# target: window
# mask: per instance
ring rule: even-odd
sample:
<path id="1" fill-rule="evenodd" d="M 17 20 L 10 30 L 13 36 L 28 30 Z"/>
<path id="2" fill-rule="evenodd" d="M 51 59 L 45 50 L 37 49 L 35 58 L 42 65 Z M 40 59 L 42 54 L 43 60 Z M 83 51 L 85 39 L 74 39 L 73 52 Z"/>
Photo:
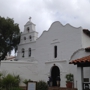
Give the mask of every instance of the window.
<path id="1" fill-rule="evenodd" d="M 89 82 L 89 78 L 84 78 L 84 82 Z"/>
<path id="2" fill-rule="evenodd" d="M 54 58 L 57 58 L 57 46 L 54 46 Z"/>
<path id="3" fill-rule="evenodd" d="M 24 37 L 24 40 L 26 40 L 26 37 Z"/>
<path id="4" fill-rule="evenodd" d="M 24 54 L 25 52 L 24 48 L 22 48 L 22 57 L 24 57 Z"/>
<path id="5" fill-rule="evenodd" d="M 30 29 L 29 28 L 28 26 L 27 29 L 28 33 Z"/>
<path id="6" fill-rule="evenodd" d="M 29 58 L 31 55 L 31 48 L 29 48 Z"/>
<path id="7" fill-rule="evenodd" d="M 29 37 L 31 42 L 32 39 L 32 36 Z"/>

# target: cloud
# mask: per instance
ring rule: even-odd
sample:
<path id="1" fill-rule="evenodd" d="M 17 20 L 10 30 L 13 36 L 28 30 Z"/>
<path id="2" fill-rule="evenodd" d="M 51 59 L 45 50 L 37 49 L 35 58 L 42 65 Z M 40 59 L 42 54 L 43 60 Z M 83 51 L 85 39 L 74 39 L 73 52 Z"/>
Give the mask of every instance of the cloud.
<path id="1" fill-rule="evenodd" d="M 88 0 L 0 0 L 0 15 L 6 17 L 14 18 L 15 22 L 19 24 L 20 26 L 21 31 L 23 31 L 25 23 L 27 22 L 29 17 L 31 16 L 32 18 L 32 22 L 36 24 L 36 30 L 40 33 L 39 35 L 41 34 L 43 30 L 48 30 L 52 22 L 53 23 L 55 21 L 59 21 L 63 24 L 70 23 L 72 25 L 77 27 L 82 26 L 83 28 L 87 28 L 90 29 L 90 24 L 89 26 L 90 21 L 90 17 L 89 19 L 90 13 L 90 1 Z"/>
<path id="2" fill-rule="evenodd" d="M 69 23 L 76 26 L 81 26 L 86 28 L 90 28 L 89 26 L 90 18 L 89 19 L 90 13 L 90 2 L 87 0 L 66 0 L 68 1 L 64 0 L 50 0 L 52 1 L 48 0 L 45 0 L 45 2 L 47 6 L 46 6 L 48 11 L 52 12 L 52 14 L 53 12 L 55 16 L 53 16 L 57 18 L 56 19 L 62 22 L 64 23 L 62 24 Z"/>

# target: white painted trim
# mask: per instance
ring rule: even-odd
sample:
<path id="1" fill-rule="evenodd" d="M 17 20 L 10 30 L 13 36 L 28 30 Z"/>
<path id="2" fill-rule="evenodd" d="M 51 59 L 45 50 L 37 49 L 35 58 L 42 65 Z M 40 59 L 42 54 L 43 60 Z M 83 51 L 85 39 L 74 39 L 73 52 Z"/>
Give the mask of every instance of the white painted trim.
<path id="1" fill-rule="evenodd" d="M 36 41 L 31 41 L 29 42 L 25 43 L 21 43 L 17 46 L 28 44 L 32 43 L 36 43 Z"/>
<path id="2" fill-rule="evenodd" d="M 61 43 L 59 41 L 53 41 L 51 44 Z"/>
<path id="3" fill-rule="evenodd" d="M 69 62 L 71 61 L 73 56 L 79 51 L 82 50 L 86 50 L 83 48 L 81 48 L 77 50 L 71 55 Z"/>
<path id="4" fill-rule="evenodd" d="M 36 62 L 32 62 L 26 61 L 28 62 L 24 61 L 3 61 L 0 63 L 8 63 L 21 64 L 34 64 L 38 62 L 34 61 Z"/>
<path id="5" fill-rule="evenodd" d="M 51 61 L 46 61 L 45 64 L 54 63 L 62 62 L 66 62 L 66 60 L 61 60 L 63 61 L 58 60 L 55 60 Z"/>
<path id="6" fill-rule="evenodd" d="M 30 34 L 33 33 L 37 33 L 38 35 L 38 32 L 34 31 L 28 33 L 20 33 L 23 35 L 29 34 L 30 33 Z"/>

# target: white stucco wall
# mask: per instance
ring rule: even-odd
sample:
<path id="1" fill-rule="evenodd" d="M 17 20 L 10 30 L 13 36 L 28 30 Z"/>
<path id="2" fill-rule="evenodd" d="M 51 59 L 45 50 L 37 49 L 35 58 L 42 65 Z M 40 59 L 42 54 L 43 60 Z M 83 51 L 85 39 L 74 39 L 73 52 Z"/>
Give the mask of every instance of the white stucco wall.
<path id="1" fill-rule="evenodd" d="M 37 62 L 21 61 L 2 61 L 1 64 L 1 71 L 7 74 L 10 73 L 16 75 L 20 75 L 21 79 L 21 85 L 25 85 L 22 83 L 25 79 L 30 79 L 34 81 L 38 81 L 38 77 L 37 79 L 38 75 L 38 68 L 37 70 L 38 66 Z"/>
<path id="2" fill-rule="evenodd" d="M 19 48 L 18 51 L 17 59 L 20 60 L 30 60 L 30 58 L 34 58 L 35 54 L 35 50 L 36 44 L 35 43 L 37 42 L 30 42 L 32 43 L 22 44 L 17 48 Z M 24 57 L 22 57 L 22 48 L 26 49 L 25 50 Z M 27 49 L 31 48 L 32 53 L 31 51 L 31 57 L 29 57 L 29 50 Z"/>
<path id="3" fill-rule="evenodd" d="M 69 25 L 64 26 L 59 23 L 61 22 L 54 22 L 51 26 L 48 31 L 44 32 L 38 40 L 37 38 L 36 45 L 36 58 L 42 58 L 42 57 L 37 57 L 41 55 L 39 54 L 43 54 L 43 58 L 44 59 L 48 58 L 47 59 L 47 61 L 50 60 L 48 61 L 52 60 L 55 60 L 54 55 L 54 46 L 57 45 L 58 51 L 58 57 L 55 59 L 60 60 L 69 60 L 72 54 L 72 53 L 82 47 L 81 38 L 81 30 L 83 29 L 79 28 L 75 28 Z M 38 59 L 38 60 L 42 60 L 42 59 Z"/>

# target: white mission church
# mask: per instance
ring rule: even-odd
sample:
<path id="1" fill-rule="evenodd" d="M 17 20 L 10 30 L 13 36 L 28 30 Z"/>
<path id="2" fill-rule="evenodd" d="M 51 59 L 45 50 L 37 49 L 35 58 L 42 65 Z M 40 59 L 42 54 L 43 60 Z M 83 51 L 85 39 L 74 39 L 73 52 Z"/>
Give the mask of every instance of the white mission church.
<path id="1" fill-rule="evenodd" d="M 74 87 L 78 88 L 77 87 L 78 83 L 77 72 L 77 66 L 75 65 L 69 64 L 70 61 L 86 56 L 90 55 L 90 52 L 88 52 L 87 53 L 86 48 L 90 46 L 90 34 L 89 30 L 83 29 L 81 28 L 83 27 L 74 27 L 69 24 L 63 25 L 58 21 L 55 21 L 46 32 L 45 30 L 40 37 L 38 37 L 38 33 L 35 29 L 35 25 L 30 19 L 24 26 L 24 31 L 21 35 L 21 38 L 20 43 L 18 47 L 18 51 L 16 59 L 17 59 L 17 61 L 13 61 L 5 60 L 7 61 L 2 61 L 1 66 L 2 71 L 7 71 L 5 72 L 10 73 L 19 74 L 22 78 L 23 79 L 30 79 L 34 81 L 36 81 L 43 80 L 47 82 L 49 76 L 53 78 L 53 86 L 57 85 L 56 84 L 55 78 L 58 76 L 60 76 L 61 80 L 61 87 L 65 87 L 66 86 L 66 82 L 65 75 L 69 73 L 75 74 L 74 75 Z M 89 66 L 88 68 L 84 68 L 84 78 L 88 78 L 90 80 L 89 75 L 90 77 L 90 73 L 87 71 L 90 71 L 90 70 Z"/>

